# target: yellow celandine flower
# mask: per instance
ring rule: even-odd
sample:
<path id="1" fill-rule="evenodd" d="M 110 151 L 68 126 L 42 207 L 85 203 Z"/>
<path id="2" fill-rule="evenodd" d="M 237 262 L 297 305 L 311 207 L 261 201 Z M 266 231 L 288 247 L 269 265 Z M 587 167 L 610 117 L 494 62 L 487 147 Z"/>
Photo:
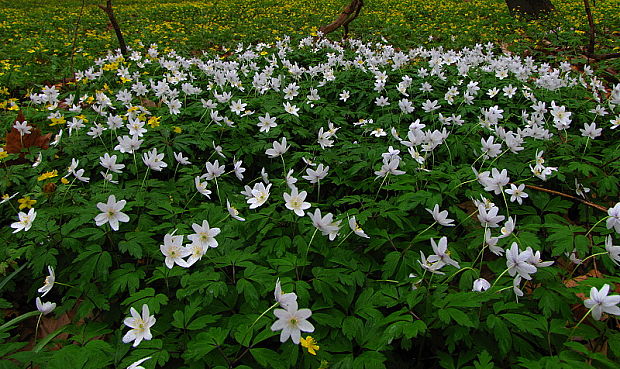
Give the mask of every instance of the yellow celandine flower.
<path id="1" fill-rule="evenodd" d="M 318 347 L 317 342 L 312 336 L 307 336 L 304 340 L 304 337 L 300 338 L 300 343 L 303 347 L 307 348 L 308 352 L 313 355 L 316 355 L 316 351 L 320 350 L 319 349 L 319 345 Z"/>
<path id="2" fill-rule="evenodd" d="M 160 117 L 153 116 L 149 118 L 147 124 L 149 124 L 151 128 L 154 128 L 160 126 L 160 121 L 161 117 Z"/>
<path id="3" fill-rule="evenodd" d="M 39 181 L 41 181 L 58 176 L 58 174 L 57 170 L 54 170 L 50 172 L 46 172 L 40 175 L 37 179 Z"/>
<path id="4" fill-rule="evenodd" d="M 8 153 L 5 151 L 0 151 L 0 160 L 4 159 L 8 157 Z"/>
<path id="5" fill-rule="evenodd" d="M 182 131 L 181 127 L 175 126 L 173 126 L 173 132 L 177 133 L 181 133 Z"/>
<path id="6" fill-rule="evenodd" d="M 129 79 L 124 77 L 120 77 L 121 82 L 124 83 L 131 82 L 132 80 L 133 79 Z"/>
<path id="7" fill-rule="evenodd" d="M 49 126 L 53 126 L 61 124 L 65 124 L 66 122 L 65 118 L 63 117 L 59 117 L 61 118 L 51 118 L 52 123 L 49 124 Z"/>
<path id="8" fill-rule="evenodd" d="M 25 208 L 29 208 L 28 209 L 32 208 L 33 205 L 36 204 L 37 200 L 30 199 L 30 197 L 29 196 L 25 196 L 25 197 L 18 200 L 19 206 L 17 207 L 21 210 Z"/>
<path id="9" fill-rule="evenodd" d="M 68 184 L 69 182 L 69 180 L 68 179 L 63 177 L 62 179 L 61 177 L 61 182 L 64 184 Z"/>
<path id="10" fill-rule="evenodd" d="M 89 121 L 85 115 L 81 114 L 81 115 L 76 116 L 76 118 L 80 119 L 84 122 L 89 122 Z"/>
<path id="11" fill-rule="evenodd" d="M 87 97 L 86 102 L 89 104 L 93 104 L 91 103 L 95 100 L 93 96 L 88 96 L 88 99 Z"/>

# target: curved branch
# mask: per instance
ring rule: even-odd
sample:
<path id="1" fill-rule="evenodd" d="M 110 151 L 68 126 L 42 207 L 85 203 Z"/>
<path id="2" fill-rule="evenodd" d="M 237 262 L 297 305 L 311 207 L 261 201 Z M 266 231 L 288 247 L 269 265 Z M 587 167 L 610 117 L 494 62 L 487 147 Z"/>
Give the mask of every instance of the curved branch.
<path id="1" fill-rule="evenodd" d="M 608 210 L 606 207 L 590 202 L 574 196 L 570 195 L 557 191 L 548 189 L 541 187 L 530 185 L 525 184 L 526 187 L 529 188 L 539 191 L 553 194 L 568 198 L 582 203 L 591 207 L 595 208 L 604 212 L 607 212 Z"/>
<path id="2" fill-rule="evenodd" d="M 321 32 L 325 35 L 332 32 L 341 26 L 345 27 L 344 28 L 344 36 L 346 39 L 348 32 L 348 26 L 359 14 L 363 5 L 363 0 L 352 0 L 350 4 L 346 6 L 338 18 L 331 23 L 325 26 L 320 27 L 319 30 Z"/>

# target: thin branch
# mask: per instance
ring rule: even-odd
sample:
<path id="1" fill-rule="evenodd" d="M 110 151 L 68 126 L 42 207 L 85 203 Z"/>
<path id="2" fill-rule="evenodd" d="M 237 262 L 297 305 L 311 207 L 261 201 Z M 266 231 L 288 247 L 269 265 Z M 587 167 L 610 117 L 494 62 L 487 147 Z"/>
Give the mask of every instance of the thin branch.
<path id="1" fill-rule="evenodd" d="M 532 185 L 529 185 L 525 184 L 526 187 L 529 188 L 539 191 L 553 194 L 568 198 L 582 203 L 585 205 L 587 205 L 607 213 L 608 209 L 606 207 L 590 202 L 574 196 L 566 194 L 561 192 L 540 187 Z"/>
<path id="2" fill-rule="evenodd" d="M 589 29 L 588 28 L 589 41 L 587 49 L 587 51 L 590 55 L 594 53 L 595 41 L 595 26 L 589 2 L 589 0 L 583 0 L 586 13 L 588 21 Z"/>
<path id="3" fill-rule="evenodd" d="M 75 77 L 74 70 L 74 64 L 75 48 L 77 40 L 78 32 L 81 21 L 83 14 L 84 9 L 86 0 L 82 0 L 82 4 L 80 10 L 75 26 L 72 43 L 71 50 L 70 64 L 70 68 L 71 78 Z"/>
<path id="4" fill-rule="evenodd" d="M 128 53 L 126 44 L 119 25 L 114 15 L 112 5 L 112 0 L 107 0 L 105 6 L 98 4 L 99 8 L 100 8 L 106 13 L 115 32 L 117 37 L 122 55 L 126 57 Z"/>
<path id="5" fill-rule="evenodd" d="M 325 26 L 320 27 L 319 30 L 321 32 L 325 35 L 332 32 L 341 26 L 344 26 L 344 37 L 347 37 L 349 23 L 355 19 L 358 16 L 363 5 L 363 0 L 352 0 L 350 4 L 346 6 L 338 18 L 331 23 Z"/>

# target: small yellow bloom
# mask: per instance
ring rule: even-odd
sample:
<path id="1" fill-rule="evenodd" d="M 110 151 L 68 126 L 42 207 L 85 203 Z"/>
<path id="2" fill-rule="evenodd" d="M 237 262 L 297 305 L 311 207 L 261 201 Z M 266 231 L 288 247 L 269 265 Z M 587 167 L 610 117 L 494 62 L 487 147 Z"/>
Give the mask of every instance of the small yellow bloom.
<path id="1" fill-rule="evenodd" d="M 123 83 L 131 82 L 133 80 L 124 77 L 120 77 L 120 81 Z"/>
<path id="2" fill-rule="evenodd" d="M 173 132 L 177 133 L 181 133 L 182 131 L 181 127 L 175 126 L 173 126 Z"/>
<path id="3" fill-rule="evenodd" d="M 60 124 L 65 124 L 66 122 L 65 118 L 63 117 L 59 117 L 61 118 L 51 118 L 52 123 L 48 125 L 50 126 L 54 126 Z"/>
<path id="4" fill-rule="evenodd" d="M 38 201 L 34 200 L 31 200 L 29 196 L 25 196 L 25 197 L 18 200 L 19 205 L 20 204 L 18 208 L 21 210 L 22 209 L 26 208 L 30 209 Z"/>
<path id="5" fill-rule="evenodd" d="M 89 122 L 89 121 L 85 115 L 81 114 L 81 115 L 76 116 L 76 118 L 80 119 L 84 122 Z"/>
<path id="6" fill-rule="evenodd" d="M 161 117 L 157 117 L 153 116 L 149 118 L 147 124 L 148 124 L 153 128 L 160 126 L 160 121 Z"/>
<path id="7" fill-rule="evenodd" d="M 41 181 L 58 176 L 58 174 L 57 170 L 54 170 L 50 172 L 46 172 L 40 175 L 37 179 L 39 181 Z"/>
<path id="8" fill-rule="evenodd" d="M 303 347 L 307 348 L 308 352 L 313 355 L 316 355 L 316 351 L 318 351 L 319 347 L 316 340 L 310 336 L 307 336 L 304 340 L 304 337 L 300 338 L 300 343 Z"/>
<path id="9" fill-rule="evenodd" d="M 69 182 L 69 180 L 67 178 L 63 177 L 62 179 L 61 177 L 61 182 L 64 184 L 68 184 Z"/>
<path id="10" fill-rule="evenodd" d="M 8 153 L 5 151 L 0 151 L 0 160 L 3 159 L 7 158 L 8 157 Z"/>

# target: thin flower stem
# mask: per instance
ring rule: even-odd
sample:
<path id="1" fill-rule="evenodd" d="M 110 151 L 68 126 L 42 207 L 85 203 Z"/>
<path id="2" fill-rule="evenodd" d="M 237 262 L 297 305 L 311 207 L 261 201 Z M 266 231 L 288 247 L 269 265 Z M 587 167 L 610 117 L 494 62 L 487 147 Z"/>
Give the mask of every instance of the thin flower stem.
<path id="1" fill-rule="evenodd" d="M 283 156 L 284 155 L 280 155 L 281 160 L 283 165 L 283 177 L 286 183 L 286 171 L 285 162 Z"/>
<path id="2" fill-rule="evenodd" d="M 505 287 L 495 292 L 498 293 L 499 293 L 505 290 L 512 288 L 511 286 L 507 286 L 509 287 Z"/>
<path id="3" fill-rule="evenodd" d="M 417 238 L 423 234 L 431 228 L 436 224 L 437 224 L 437 221 L 434 221 L 433 223 L 416 235 L 412 241 L 412 242 Z"/>
<path id="4" fill-rule="evenodd" d="M 344 242 L 345 242 L 348 237 L 354 232 L 352 231 L 350 232 L 340 241 L 336 247 L 338 247 Z"/>
<path id="5" fill-rule="evenodd" d="M 489 290 L 491 290 L 497 283 L 509 270 L 508 268 L 502 272 L 495 281 Z"/>
<path id="6" fill-rule="evenodd" d="M 586 143 L 584 147 L 584 149 L 582 153 L 582 156 L 584 156 L 587 150 L 587 148 L 589 141 L 590 137 L 587 137 L 586 139 Z"/>
<path id="7" fill-rule="evenodd" d="M 450 281 L 450 280 L 458 274 L 467 270 L 475 270 L 471 267 L 465 267 L 460 269 L 451 275 L 443 282 L 439 285 L 443 285 Z"/>
<path id="8" fill-rule="evenodd" d="M 214 177 L 215 182 L 216 186 L 217 196 L 218 194 L 218 199 L 220 203 L 221 206 L 222 204 L 222 199 L 220 195 L 219 185 L 217 179 L 217 177 Z"/>
<path id="9" fill-rule="evenodd" d="M 311 237 L 311 239 L 309 243 L 308 244 L 304 257 L 304 259 L 306 259 L 312 242 L 318 230 L 316 227 Z"/>
<path id="10" fill-rule="evenodd" d="M 478 255 L 472 264 L 473 265 L 475 265 L 475 263 L 478 259 L 478 257 L 480 257 L 479 274 L 479 276 L 482 269 L 482 264 L 484 256 L 484 252 L 487 246 L 486 243 L 486 232 L 488 228 L 488 225 L 485 225 L 485 228 L 483 236 L 482 248 L 479 253 Z"/>
<path id="11" fill-rule="evenodd" d="M 589 256 L 584 259 L 577 264 L 569 276 L 569 280 L 571 279 L 577 269 L 589 259 L 593 258 L 594 257 L 607 254 L 607 252 L 598 252 L 600 253 L 596 253 Z"/>
<path id="12" fill-rule="evenodd" d="M 455 187 L 455 189 L 463 185 L 473 182 L 478 180 L 478 178 L 474 178 L 476 179 L 469 180 L 461 183 Z"/>
<path id="13" fill-rule="evenodd" d="M 75 286 L 59 282 L 55 281 L 54 284 L 58 284 L 59 285 L 68 287 L 72 288 L 76 287 Z"/>
<path id="14" fill-rule="evenodd" d="M 589 316 L 592 311 L 594 307 L 590 309 L 589 309 L 587 313 L 586 313 L 572 330 L 570 335 L 567 341 L 572 341 L 574 334 L 575 331 L 586 318 L 588 316 Z"/>
<path id="15" fill-rule="evenodd" d="M 375 282 L 384 282 L 393 283 L 397 284 L 401 282 L 394 280 L 375 280 Z"/>
<path id="16" fill-rule="evenodd" d="M 585 235 L 586 238 L 594 229 L 594 228 L 602 222 L 609 218 L 609 216 L 606 216 L 593 225 L 588 231 Z"/>
<path id="17" fill-rule="evenodd" d="M 43 313 L 40 313 L 37 319 L 37 321 L 35 329 L 35 334 L 34 341 L 33 345 L 36 346 L 38 335 L 38 330 L 40 326 L 40 322 L 43 315 Z"/>
<path id="18" fill-rule="evenodd" d="M 134 166 L 136 174 L 137 177 L 138 173 L 138 170 L 136 158 L 135 151 L 133 153 L 132 151 Z"/>
<path id="19" fill-rule="evenodd" d="M 262 313 L 256 319 L 251 325 L 249 328 L 250 329 L 265 315 L 271 310 L 278 306 L 279 304 L 279 302 L 277 302 L 272 305 L 266 310 Z"/>
<path id="20" fill-rule="evenodd" d="M 489 166 L 489 168 L 502 156 L 510 150 L 508 149 L 505 150 L 497 156 L 488 164 Z"/>
<path id="21" fill-rule="evenodd" d="M 143 188 L 150 169 L 151 168 L 147 167 L 144 178 L 143 178 L 140 188 L 139 192 L 141 192 Z"/>
<path id="22" fill-rule="evenodd" d="M 502 196 L 504 201 L 505 207 L 506 205 L 506 211 L 509 218 L 510 216 L 509 209 L 505 193 L 502 187 Z"/>
<path id="23" fill-rule="evenodd" d="M 485 156 L 485 153 L 482 153 L 479 157 L 478 156 L 472 164 L 471 167 L 473 168 L 478 160 Z"/>
<path id="24" fill-rule="evenodd" d="M 375 196 L 375 199 L 373 200 L 376 200 L 378 196 L 380 191 L 388 177 L 390 173 L 388 172 L 385 177 L 384 177 L 382 182 L 381 183 L 379 188 Z"/>
<path id="25" fill-rule="evenodd" d="M 193 199 L 199 192 L 197 190 L 193 195 L 187 202 L 182 210 L 181 214 L 182 213 L 186 210 L 186 209 L 189 204 Z"/>

